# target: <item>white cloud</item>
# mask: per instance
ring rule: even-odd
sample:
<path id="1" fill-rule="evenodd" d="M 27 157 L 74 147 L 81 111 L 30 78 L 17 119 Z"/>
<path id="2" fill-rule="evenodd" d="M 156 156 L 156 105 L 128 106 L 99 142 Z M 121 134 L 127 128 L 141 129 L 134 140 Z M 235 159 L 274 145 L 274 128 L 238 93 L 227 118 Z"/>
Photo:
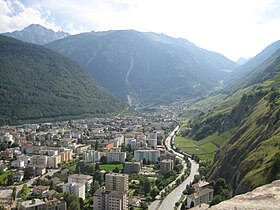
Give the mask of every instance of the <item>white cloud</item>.
<path id="1" fill-rule="evenodd" d="M 50 28 L 56 31 L 60 29 L 60 27 L 56 26 L 56 24 L 47 20 L 47 15 L 43 15 L 43 13 L 47 14 L 47 12 L 43 12 L 38 9 L 39 8 L 25 7 L 20 1 L 16 0 L 0 0 L 0 32 L 8 32 L 16 30 L 21 30 L 27 26 L 33 23 L 39 24 L 48 28 Z"/>
<path id="2" fill-rule="evenodd" d="M 93 30 L 132 29 L 143 31 L 152 31 L 178 37 L 185 38 L 204 48 L 222 53 L 228 57 L 235 60 L 240 56 L 248 57 L 253 56 L 269 44 L 280 38 L 280 31 L 279 24 L 280 20 L 279 7 L 279 1 L 275 0 L 181 0 L 85 0 L 81 1 L 73 0 L 44 0 L 40 1 L 34 0 L 26 0 L 28 7 L 22 4 L 23 8 L 22 12 L 10 17 L 9 14 L 11 7 L 7 1 L 0 0 L 1 19 L 0 31 L 19 29 L 35 21 L 49 28 L 58 29 L 57 24 L 64 30 L 73 34 Z"/>

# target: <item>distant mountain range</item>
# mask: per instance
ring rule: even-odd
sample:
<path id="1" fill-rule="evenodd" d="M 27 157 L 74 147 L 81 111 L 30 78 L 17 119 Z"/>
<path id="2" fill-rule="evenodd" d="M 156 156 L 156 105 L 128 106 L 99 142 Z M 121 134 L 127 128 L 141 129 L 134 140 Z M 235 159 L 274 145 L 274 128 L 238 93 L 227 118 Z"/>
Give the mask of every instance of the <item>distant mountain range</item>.
<path id="1" fill-rule="evenodd" d="M 20 31 L 17 31 L 5 33 L 2 35 L 4 35 L 21 40 L 27 42 L 42 45 L 50 42 L 56 40 L 64 38 L 68 36 L 70 36 L 70 34 L 62 31 L 56 32 L 50 29 L 48 29 L 38 24 L 32 24 Z"/>
<path id="2" fill-rule="evenodd" d="M 224 88 L 223 92 L 233 92 L 238 90 L 238 89 L 247 87 L 254 84 L 260 83 L 266 80 L 273 78 L 276 74 L 280 72 L 280 68 L 275 68 L 275 65 L 278 66 L 278 61 L 280 53 L 280 41 L 276 41 L 267 47 L 263 50 L 257 55 L 244 64 L 235 69 L 231 74 L 230 79 L 231 77 L 231 82 Z"/>
<path id="3" fill-rule="evenodd" d="M 246 59 L 246 58 L 241 57 L 235 62 L 240 65 L 241 65 L 245 64 L 249 59 L 250 61 L 250 58 Z"/>
<path id="4" fill-rule="evenodd" d="M 93 75 L 96 80 L 113 93 L 132 104 L 161 103 L 167 103 L 175 100 L 179 98 L 196 97 L 207 92 L 217 86 L 219 82 L 225 79 L 231 70 L 237 67 L 237 64 L 220 54 L 203 49 L 184 39 L 178 39 L 167 36 L 163 34 L 149 33 L 144 33 L 131 30 L 122 30 L 118 31 L 112 31 L 84 33 L 57 40 L 46 45 L 45 46 L 58 52 L 78 62 L 82 65 Z"/>
<path id="5" fill-rule="evenodd" d="M 119 112 L 124 106 L 120 101 L 97 83 L 81 66 L 57 53 L 44 47 L 20 41 L 6 36 L 0 35 L 0 96 L 0 125 L 7 124 L 11 124 L 56 119 L 65 119 Z"/>

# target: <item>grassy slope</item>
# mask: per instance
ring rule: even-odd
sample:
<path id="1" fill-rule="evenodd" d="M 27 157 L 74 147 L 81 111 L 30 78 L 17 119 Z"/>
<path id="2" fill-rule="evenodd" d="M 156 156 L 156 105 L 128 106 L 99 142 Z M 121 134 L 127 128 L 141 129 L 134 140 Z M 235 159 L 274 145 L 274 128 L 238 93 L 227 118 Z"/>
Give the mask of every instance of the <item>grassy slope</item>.
<path id="1" fill-rule="evenodd" d="M 271 170 L 272 160 L 280 148 L 280 124 L 279 120 L 280 116 L 280 99 L 279 95 L 280 89 L 280 74 L 271 80 L 265 82 L 258 87 L 255 91 L 267 91 L 267 93 L 255 104 L 250 108 L 251 111 L 248 116 L 244 118 L 240 125 L 237 127 L 235 135 L 221 148 L 215 157 L 215 162 L 210 171 L 210 178 L 224 177 L 228 180 L 236 194 L 242 193 L 267 183 L 275 179 L 280 178 L 280 174 L 270 174 Z M 278 92 L 278 96 L 272 99 L 272 94 Z M 231 170 L 231 174 L 227 172 Z"/>
<path id="2" fill-rule="evenodd" d="M 195 141 L 190 138 L 181 136 L 182 135 L 176 136 L 175 141 L 175 146 L 179 148 L 183 151 L 189 154 L 193 154 L 197 155 L 200 159 L 205 161 L 209 160 L 212 161 L 217 150 L 223 145 L 225 141 L 231 137 L 233 135 L 229 132 L 225 132 L 221 134 L 216 133 L 205 138 L 199 141 Z"/>

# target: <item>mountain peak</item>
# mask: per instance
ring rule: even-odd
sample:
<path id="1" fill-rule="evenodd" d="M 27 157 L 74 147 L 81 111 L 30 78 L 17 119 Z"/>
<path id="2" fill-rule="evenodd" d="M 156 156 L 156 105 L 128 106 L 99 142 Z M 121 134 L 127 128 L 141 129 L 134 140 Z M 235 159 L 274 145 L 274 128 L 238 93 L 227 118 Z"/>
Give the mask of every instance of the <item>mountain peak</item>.
<path id="1" fill-rule="evenodd" d="M 12 32 L 4 33 L 4 35 L 9 36 L 13 38 L 19 39 L 23 41 L 41 45 L 46 44 L 52 41 L 53 41 L 70 36 L 70 34 L 65 32 L 61 31 L 56 32 L 51 29 L 45 28 L 46 27 L 39 25 L 41 24 L 31 24 L 20 31 L 16 31 Z"/>

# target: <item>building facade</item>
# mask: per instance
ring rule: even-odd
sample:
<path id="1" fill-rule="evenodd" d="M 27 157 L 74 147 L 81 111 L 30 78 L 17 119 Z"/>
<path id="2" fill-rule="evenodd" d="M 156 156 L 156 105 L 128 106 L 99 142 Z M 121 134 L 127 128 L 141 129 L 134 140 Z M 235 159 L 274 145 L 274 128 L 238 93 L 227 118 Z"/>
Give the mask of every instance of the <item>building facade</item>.
<path id="1" fill-rule="evenodd" d="M 85 199 L 85 184 L 81 183 L 67 183 L 63 185 L 63 192 L 69 192 L 80 198 Z"/>
<path id="2" fill-rule="evenodd" d="M 160 157 L 160 151 L 158 150 L 135 150 L 134 153 L 134 159 L 138 161 L 139 161 L 146 159 L 144 160 L 149 161 L 153 163 L 154 163 L 158 161 Z"/>
<path id="3" fill-rule="evenodd" d="M 126 192 L 128 191 L 128 175 L 126 174 L 112 173 L 108 173 L 110 174 L 106 174 L 105 179 L 105 186 L 107 190 L 119 191 Z"/>
<path id="4" fill-rule="evenodd" d="M 127 192 L 115 191 L 107 190 L 103 189 L 99 189 L 95 192 L 94 197 L 94 210 L 127 210 L 128 208 Z"/>

